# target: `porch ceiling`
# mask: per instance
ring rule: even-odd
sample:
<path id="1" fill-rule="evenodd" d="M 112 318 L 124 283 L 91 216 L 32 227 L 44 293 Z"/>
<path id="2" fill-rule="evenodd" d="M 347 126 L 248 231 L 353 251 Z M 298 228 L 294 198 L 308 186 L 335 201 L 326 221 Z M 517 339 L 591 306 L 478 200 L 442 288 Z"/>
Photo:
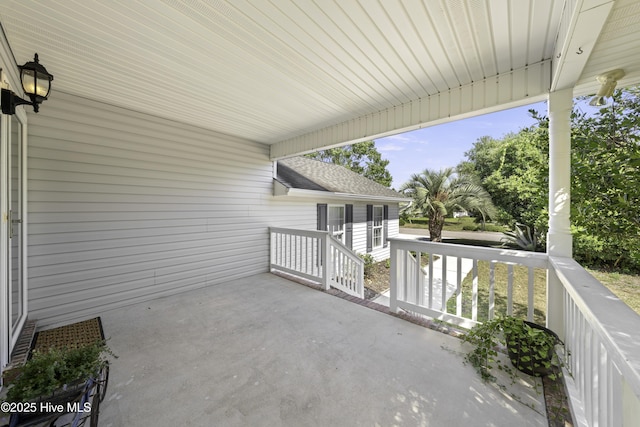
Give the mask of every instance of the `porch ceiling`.
<path id="1" fill-rule="evenodd" d="M 169 0 L 146 2 L 83 0 L 44 1 L 2 0 L 0 20 L 18 65 L 29 61 L 37 51 L 42 62 L 55 77 L 54 90 L 68 93 L 269 144 L 279 143 L 271 156 L 280 157 L 321 146 L 346 142 L 533 101 L 543 96 L 551 88 L 569 87 L 577 83 L 576 94 L 585 94 L 596 90 L 595 75 L 622 66 L 628 74 L 620 84 L 640 83 L 640 6 L 636 0 L 537 0 L 445 1 L 355 0 L 343 1 L 283 0 L 265 1 L 235 0 L 199 1 Z M 576 57 L 577 45 L 585 56 Z"/>

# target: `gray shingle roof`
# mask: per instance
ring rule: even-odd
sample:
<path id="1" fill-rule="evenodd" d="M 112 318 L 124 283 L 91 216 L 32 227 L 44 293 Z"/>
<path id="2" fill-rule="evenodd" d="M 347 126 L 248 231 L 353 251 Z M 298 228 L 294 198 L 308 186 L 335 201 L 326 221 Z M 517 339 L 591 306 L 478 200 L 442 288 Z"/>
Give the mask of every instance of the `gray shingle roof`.
<path id="1" fill-rule="evenodd" d="M 356 173 L 342 166 L 302 157 L 294 157 L 278 161 L 277 172 L 277 180 L 287 187 L 291 188 L 349 194 L 365 196 L 397 198 L 403 198 L 403 195 L 378 183 Z"/>

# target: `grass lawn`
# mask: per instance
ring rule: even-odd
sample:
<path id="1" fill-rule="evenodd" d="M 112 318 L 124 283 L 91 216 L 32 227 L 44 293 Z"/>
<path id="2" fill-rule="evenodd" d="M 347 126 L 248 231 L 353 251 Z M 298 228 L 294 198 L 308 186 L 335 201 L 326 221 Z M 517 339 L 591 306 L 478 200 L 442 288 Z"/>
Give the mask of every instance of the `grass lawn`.
<path id="1" fill-rule="evenodd" d="M 514 266 L 513 293 L 513 316 L 527 318 L 528 286 L 528 267 Z M 478 261 L 478 322 L 488 320 L 489 294 L 489 282 L 490 272 L 489 261 Z M 494 315 L 507 315 L 507 297 L 508 269 L 505 264 L 496 264 L 495 269 L 494 299 L 495 303 Z M 545 325 L 546 299 L 546 270 L 540 269 L 534 269 L 534 322 Z M 462 285 L 462 313 L 463 317 L 471 318 L 472 308 L 472 296 L 473 270 L 464 279 Z M 451 297 L 447 304 L 447 312 L 456 314 L 456 297 Z"/>
<path id="2" fill-rule="evenodd" d="M 597 270 L 587 269 L 587 271 L 603 284 L 637 313 L 640 314 L 640 276 L 613 272 L 608 272 Z"/>

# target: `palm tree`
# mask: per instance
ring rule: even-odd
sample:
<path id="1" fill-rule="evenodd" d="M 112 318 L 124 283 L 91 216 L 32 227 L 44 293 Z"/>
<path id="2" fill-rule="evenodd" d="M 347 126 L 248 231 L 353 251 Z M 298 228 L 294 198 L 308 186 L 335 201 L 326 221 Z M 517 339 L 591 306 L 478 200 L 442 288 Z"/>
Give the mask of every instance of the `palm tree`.
<path id="1" fill-rule="evenodd" d="M 453 168 L 448 168 L 437 171 L 426 169 L 419 174 L 413 174 L 410 180 L 401 187 L 400 191 L 414 198 L 414 209 L 429 219 L 429 231 L 431 241 L 442 242 L 442 231 L 446 215 L 455 210 L 465 210 L 469 212 L 474 212 L 482 216 L 483 221 L 495 214 L 495 209 L 490 196 L 484 188 L 469 177 L 463 176 L 455 176 Z"/>

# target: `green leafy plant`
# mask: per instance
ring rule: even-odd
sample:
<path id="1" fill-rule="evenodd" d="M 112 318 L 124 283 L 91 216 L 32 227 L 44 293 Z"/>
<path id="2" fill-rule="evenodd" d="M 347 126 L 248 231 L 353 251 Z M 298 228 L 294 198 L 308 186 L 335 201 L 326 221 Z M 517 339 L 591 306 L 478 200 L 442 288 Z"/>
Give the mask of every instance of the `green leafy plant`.
<path id="1" fill-rule="evenodd" d="M 370 278 L 373 273 L 373 270 L 375 265 L 375 261 L 374 257 L 370 254 L 359 254 L 359 256 L 364 262 L 364 277 L 366 278 Z"/>
<path id="2" fill-rule="evenodd" d="M 496 381 L 495 377 L 491 372 L 494 367 L 511 373 L 513 379 L 515 373 L 501 362 L 498 356 L 499 351 L 506 349 L 512 365 L 520 371 L 536 376 L 546 376 L 555 381 L 557 370 L 553 367 L 560 367 L 561 363 L 555 351 L 555 346 L 561 342 L 555 333 L 538 325 L 510 316 L 494 318 L 471 329 L 464 337 L 464 341 L 471 343 L 474 349 L 465 356 L 465 361 L 473 366 L 484 381 Z"/>
<path id="3" fill-rule="evenodd" d="M 539 238 L 539 235 L 528 226 L 517 222 L 513 231 L 503 232 L 504 236 L 501 240 L 504 244 L 514 245 L 524 250 L 531 251 L 537 251 Z"/>
<path id="4" fill-rule="evenodd" d="M 78 382 L 82 382 L 95 375 L 107 361 L 106 356 L 110 355 L 116 357 L 103 340 L 96 343 L 77 348 L 65 349 L 52 348 L 43 352 L 34 352 L 32 358 L 25 363 L 17 377 L 10 385 L 5 399 L 10 402 L 24 402 L 37 397 L 50 395 L 56 390 Z"/>

